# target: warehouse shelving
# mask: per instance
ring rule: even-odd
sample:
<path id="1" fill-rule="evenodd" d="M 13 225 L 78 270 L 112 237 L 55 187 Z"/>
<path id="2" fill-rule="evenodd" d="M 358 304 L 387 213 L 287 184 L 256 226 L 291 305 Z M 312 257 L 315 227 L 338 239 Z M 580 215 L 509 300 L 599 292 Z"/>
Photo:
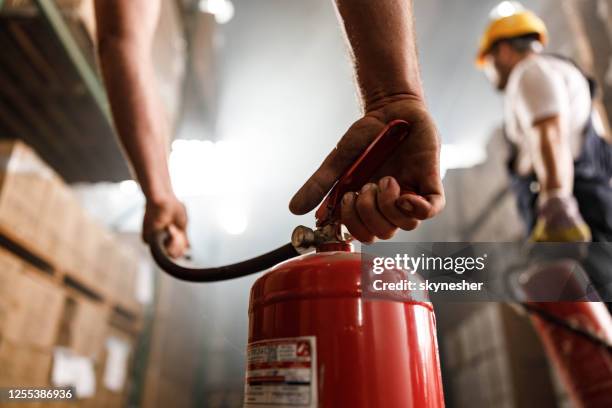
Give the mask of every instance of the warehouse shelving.
<path id="1" fill-rule="evenodd" d="M 14 137 L 22 139 L 32 146 L 68 182 L 120 181 L 131 178 L 129 170 L 116 139 L 106 96 L 99 76 L 96 70 L 94 46 L 93 40 L 78 16 L 62 14 L 53 0 L 33 0 L 36 8 L 12 9 L 6 0 L 0 0 L 0 46 L 3 51 L 0 55 L 0 136 L 5 137 Z"/>

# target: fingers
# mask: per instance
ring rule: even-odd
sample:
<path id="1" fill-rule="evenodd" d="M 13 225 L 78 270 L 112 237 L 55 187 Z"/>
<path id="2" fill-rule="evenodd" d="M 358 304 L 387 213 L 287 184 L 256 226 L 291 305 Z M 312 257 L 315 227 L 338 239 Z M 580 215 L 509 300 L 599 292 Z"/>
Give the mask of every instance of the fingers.
<path id="1" fill-rule="evenodd" d="M 143 240 L 150 244 L 157 238 L 156 236 L 159 232 L 166 231 L 168 236 L 164 243 L 165 248 L 169 256 L 176 258 L 185 254 L 189 247 L 189 243 L 186 231 L 188 221 L 185 206 L 177 200 L 160 206 L 156 206 L 147 204 L 142 230 Z"/>
<path id="2" fill-rule="evenodd" d="M 312 210 L 318 204 L 319 204 L 341 175 L 357 158 L 371 142 L 376 135 L 384 128 L 384 124 L 381 122 L 372 118 L 364 118 L 352 125 L 339 142 L 337 146 L 325 159 L 321 165 L 295 195 L 292 199 L 289 206 L 292 213 L 299 215 L 304 214 Z"/>
<path id="3" fill-rule="evenodd" d="M 185 254 L 185 253 L 189 247 L 189 244 L 184 230 L 179 230 L 176 226 L 171 224 L 167 228 L 169 236 L 165 243 L 166 250 L 171 257 L 176 258 L 180 257 Z"/>
<path id="4" fill-rule="evenodd" d="M 355 207 L 360 218 L 368 230 L 376 237 L 382 239 L 388 239 L 392 237 L 398 228 L 388 221 L 380 211 L 377 204 L 377 197 L 379 194 L 379 189 L 377 185 L 372 183 L 367 183 L 362 189 L 356 202 Z"/>
<path id="5" fill-rule="evenodd" d="M 440 194 L 431 194 L 425 197 L 412 193 L 406 193 L 397 198 L 396 205 L 406 216 L 419 220 L 425 220 L 433 217 L 439 213 L 443 208 L 445 204 L 444 201 L 444 196 Z"/>
<path id="6" fill-rule="evenodd" d="M 419 220 L 404 212 L 396 203 L 400 195 L 401 188 L 394 177 L 385 177 L 378 182 L 380 192 L 377 197 L 377 201 L 378 207 L 385 218 L 394 225 L 403 230 L 409 231 L 417 228 L 419 224 Z"/>
<path id="7" fill-rule="evenodd" d="M 376 184 L 370 183 L 365 185 L 359 193 L 347 193 L 343 199 L 341 209 L 341 221 L 356 239 L 365 243 L 372 243 L 376 238 L 383 239 L 389 239 L 394 235 L 398 228 L 409 231 L 417 228 L 420 222 L 414 215 L 414 211 L 407 212 L 396 204 L 401 197 L 399 183 L 392 177 L 385 177 Z M 419 199 L 431 207 L 425 198 Z"/>
<path id="8" fill-rule="evenodd" d="M 364 224 L 358 214 L 355 206 L 356 202 L 356 194 L 351 192 L 346 194 L 343 198 L 341 209 L 341 218 L 342 222 L 347 228 L 353 237 L 364 243 L 370 243 L 374 241 L 375 236 Z"/>

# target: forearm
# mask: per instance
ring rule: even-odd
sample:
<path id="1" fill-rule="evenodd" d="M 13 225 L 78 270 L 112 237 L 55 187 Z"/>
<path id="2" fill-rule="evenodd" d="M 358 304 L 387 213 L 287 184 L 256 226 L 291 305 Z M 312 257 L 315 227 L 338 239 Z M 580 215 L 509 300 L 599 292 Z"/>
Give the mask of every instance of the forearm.
<path id="1" fill-rule="evenodd" d="M 541 187 L 541 192 L 545 195 L 554 194 L 571 195 L 573 187 L 573 163 L 571 151 L 569 144 L 563 137 L 559 124 L 558 119 L 549 119 L 536 124 L 535 130 L 537 134 L 534 158 L 534 166 L 537 177 Z"/>
<path id="2" fill-rule="evenodd" d="M 407 95 L 422 99 L 423 93 L 418 62 L 411 0 L 335 0 L 343 22 L 353 55 L 358 82 L 366 111 L 376 106 L 379 101 L 396 96 Z"/>
<path id="3" fill-rule="evenodd" d="M 124 3 L 120 0 L 102 0 L 97 3 L 96 8 L 99 26 L 98 37 L 99 43 L 98 49 L 100 62 L 117 132 L 145 195 L 150 202 L 161 201 L 172 194 L 167 162 L 168 126 L 155 85 L 156 81 L 152 67 L 150 54 L 153 32 L 157 17 L 155 1 L 146 4 L 133 0 Z M 139 7 L 138 15 L 142 20 L 138 23 L 134 22 Z M 137 26 L 130 29 L 130 25 Z"/>
<path id="4" fill-rule="evenodd" d="M 133 61 L 138 58 L 128 47 L 112 46 L 100 53 L 100 59 L 115 124 L 119 137 L 128 156 L 145 195 L 149 199 L 154 201 L 171 193 L 170 182 L 167 160 L 167 125 L 156 101 L 158 96 L 153 89 L 154 77 L 148 68 L 141 61 Z"/>

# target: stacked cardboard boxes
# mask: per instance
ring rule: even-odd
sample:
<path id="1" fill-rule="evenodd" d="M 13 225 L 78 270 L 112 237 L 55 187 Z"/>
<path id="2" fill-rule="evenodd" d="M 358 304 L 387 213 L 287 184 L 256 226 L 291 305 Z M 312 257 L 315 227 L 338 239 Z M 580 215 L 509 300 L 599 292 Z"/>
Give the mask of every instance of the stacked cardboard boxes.
<path id="1" fill-rule="evenodd" d="M 119 240 L 87 215 L 65 183 L 49 168 L 36 155 L 28 146 L 18 141 L 2 141 L 0 145 L 0 233 L 12 240 L 103 297 L 108 297 L 137 313 L 141 310 L 135 296 L 135 289 L 138 267 L 138 259 L 129 251 L 121 247 Z"/>
<path id="2" fill-rule="evenodd" d="M 104 343 L 108 329 L 107 324 L 110 312 L 109 308 L 104 305 L 94 301 L 89 300 L 83 296 L 77 296 L 77 294 L 72 294 L 66 297 L 62 321 L 60 323 L 60 329 L 57 344 L 66 347 L 70 349 L 79 355 L 88 357 L 95 361 L 97 361 L 103 351 Z"/>
<path id="3" fill-rule="evenodd" d="M 0 144 L 0 224 L 11 230 L 15 239 L 21 242 L 36 242 L 37 223 L 46 200 L 53 174 L 31 149 L 21 143 L 4 142 Z"/>
<path id="4" fill-rule="evenodd" d="M 52 363 L 52 348 L 57 332 L 57 323 L 62 315 L 63 291 L 54 285 L 52 281 L 41 273 L 37 273 L 13 255 L 0 248 L 0 387 L 39 387 L 48 386 Z M 27 408 L 37 407 L 36 403 L 6 404 Z"/>
<path id="5" fill-rule="evenodd" d="M 48 348 L 53 344 L 57 328 L 56 324 L 62 311 L 63 293 L 48 279 L 34 272 L 11 254 L 0 248 L 0 337 L 4 340 L 39 348 Z"/>
<path id="6" fill-rule="evenodd" d="M 14 256 L 0 248 L 0 388 L 18 385 L 27 386 L 42 386 L 47 384 L 51 365 L 52 356 L 51 349 L 57 333 L 57 324 L 62 312 L 63 292 L 48 279 L 35 273 Z"/>
<path id="7" fill-rule="evenodd" d="M 0 247 L 0 387 L 50 386 L 55 348 L 63 347 L 76 356 L 88 359 L 96 370 L 97 391 L 92 397 L 56 406 L 101 408 L 123 406 L 128 385 L 110 391 L 102 382 L 106 364 L 106 345 L 109 337 L 122 337 L 134 347 L 135 341 L 134 334 L 123 333 L 111 327 L 111 315 L 118 306 L 128 310 L 136 319 L 140 319 L 140 307 L 134 294 L 138 269 L 138 256 L 121 246 L 117 238 L 98 224 L 85 213 L 69 189 L 55 173 L 43 163 L 29 147 L 19 141 L 1 141 L 0 146 L 0 234 L 19 250 L 19 256 Z M 33 266 L 41 260 L 49 266 L 45 271 Z M 38 407 L 40 403 L 20 403 L 21 407 Z M 50 407 L 57 404 L 44 404 Z"/>
<path id="8" fill-rule="evenodd" d="M 129 345 L 130 355 L 133 355 L 136 342 L 135 337 L 109 325 L 109 307 L 99 301 L 89 299 L 84 295 L 70 288 L 59 285 L 43 271 L 37 270 L 13 254 L 0 247 L 0 387 L 48 387 L 52 385 L 52 374 L 54 349 L 59 346 L 67 348 L 76 355 L 90 358 L 96 373 L 96 393 L 91 397 L 56 406 L 63 407 L 98 408 L 124 407 L 129 384 L 125 384 L 118 390 L 108 390 L 103 381 L 107 364 L 107 342 L 109 338 L 118 338 Z M 19 403 L 19 407 L 39 407 L 38 403 Z M 44 407 L 56 405 L 45 403 Z"/>
<path id="9" fill-rule="evenodd" d="M 109 339 L 120 340 L 129 346 L 130 356 L 133 356 L 136 344 L 135 338 L 113 327 L 108 327 L 104 337 L 105 341 L 98 359 L 95 366 L 96 382 L 96 394 L 92 397 L 81 400 L 79 404 L 79 408 L 119 408 L 127 405 L 128 392 L 130 388 L 130 383 L 129 372 L 131 369 L 131 365 L 125 366 L 126 379 L 120 390 L 109 389 L 105 381 L 107 374 L 107 370 L 113 370 L 117 368 L 108 366 L 113 364 L 109 360 L 109 351 L 107 343 Z"/>
<path id="10" fill-rule="evenodd" d="M 484 303 L 453 328 L 442 333 L 441 337 L 444 348 L 445 361 L 450 377 L 454 406 L 475 408 L 486 407 L 522 408 L 527 407 L 555 407 L 555 398 L 546 357 L 539 341 L 527 318 L 519 315 L 507 305 L 496 303 Z"/>

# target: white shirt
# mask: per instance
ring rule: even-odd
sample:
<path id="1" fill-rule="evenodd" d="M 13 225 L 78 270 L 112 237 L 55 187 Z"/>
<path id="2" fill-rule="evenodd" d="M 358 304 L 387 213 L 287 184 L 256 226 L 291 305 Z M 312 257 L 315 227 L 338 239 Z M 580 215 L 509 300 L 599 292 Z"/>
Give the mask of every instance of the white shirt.
<path id="1" fill-rule="evenodd" d="M 587 80 L 581 72 L 571 63 L 547 55 L 532 55 L 517 64 L 510 75 L 505 92 L 505 121 L 507 137 L 517 146 L 517 158 L 515 170 L 522 175 L 530 174 L 533 170 L 533 163 L 529 149 L 529 137 L 537 137 L 533 129 L 533 124 L 537 121 L 555 116 L 559 116 L 562 132 L 567 135 L 574 158 L 578 157 L 581 152 L 584 138 L 584 131 L 591 113 L 591 97 Z"/>

